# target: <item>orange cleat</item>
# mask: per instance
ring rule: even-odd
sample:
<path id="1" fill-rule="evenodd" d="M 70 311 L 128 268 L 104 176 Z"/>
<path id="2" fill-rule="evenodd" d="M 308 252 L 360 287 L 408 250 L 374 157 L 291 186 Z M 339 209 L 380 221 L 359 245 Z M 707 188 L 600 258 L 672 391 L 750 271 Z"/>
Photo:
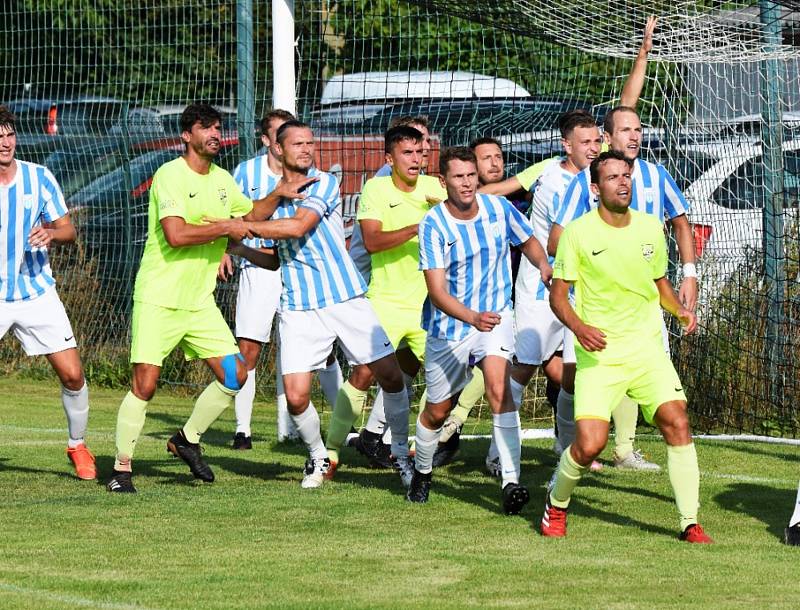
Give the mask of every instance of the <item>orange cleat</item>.
<path id="1" fill-rule="evenodd" d="M 703 530 L 699 524 L 691 524 L 680 534 L 679 539 L 690 543 L 709 544 L 713 543 L 713 541 Z"/>
<path id="2" fill-rule="evenodd" d="M 76 475 L 79 479 L 86 480 L 95 480 L 97 475 L 94 456 L 85 444 L 82 443 L 73 448 L 68 447 L 66 452 L 68 457 L 73 464 L 75 469 Z"/>
<path id="3" fill-rule="evenodd" d="M 541 534 L 545 537 L 561 538 L 566 536 L 567 516 L 567 509 L 556 507 L 551 505 L 548 492 L 544 514 L 541 523 Z"/>
<path id="4" fill-rule="evenodd" d="M 338 465 L 338 462 L 331 460 L 330 459 L 330 463 L 328 467 L 327 471 L 325 471 L 323 475 L 323 479 L 327 481 L 331 481 L 334 479 Z"/>

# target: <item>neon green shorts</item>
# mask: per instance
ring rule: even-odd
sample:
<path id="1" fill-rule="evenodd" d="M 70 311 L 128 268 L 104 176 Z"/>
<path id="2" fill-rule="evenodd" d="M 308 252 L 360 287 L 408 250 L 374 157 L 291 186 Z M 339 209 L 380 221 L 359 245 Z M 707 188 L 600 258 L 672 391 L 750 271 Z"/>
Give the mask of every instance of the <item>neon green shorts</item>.
<path id="1" fill-rule="evenodd" d="M 131 363 L 153 364 L 160 367 L 165 359 L 177 346 L 182 349 L 187 360 L 212 358 L 238 353 L 239 350 L 232 333 L 216 305 L 212 303 L 209 307 L 195 311 L 167 308 L 152 304 L 134 301 L 132 316 L 132 323 Z"/>
<path id="2" fill-rule="evenodd" d="M 681 382 L 669 357 L 665 352 L 656 349 L 647 357 L 643 356 L 634 363 L 616 364 L 597 364 L 586 366 L 578 366 L 575 381 L 575 401 L 574 405 L 575 419 L 599 419 L 610 421 L 612 411 L 618 406 L 625 394 L 639 404 L 646 421 L 651 424 L 656 411 L 660 405 L 672 401 L 687 401 Z"/>
<path id="3" fill-rule="evenodd" d="M 408 347 L 421 363 L 424 359 L 427 332 L 421 327 L 421 310 L 405 309 L 386 303 L 382 303 L 379 301 L 369 300 L 383 328 L 396 351 L 402 346 Z"/>

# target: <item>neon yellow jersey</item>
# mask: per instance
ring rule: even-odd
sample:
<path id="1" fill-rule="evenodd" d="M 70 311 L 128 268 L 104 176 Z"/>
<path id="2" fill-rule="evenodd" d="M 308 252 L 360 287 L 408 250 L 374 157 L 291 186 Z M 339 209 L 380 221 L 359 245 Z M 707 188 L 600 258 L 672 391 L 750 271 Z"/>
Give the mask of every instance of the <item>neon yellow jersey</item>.
<path id="1" fill-rule="evenodd" d="M 187 224 L 200 225 L 205 217 L 226 218 L 243 216 L 252 210 L 252 201 L 243 194 L 229 173 L 212 163 L 208 174 L 202 175 L 191 170 L 183 158 L 180 157 L 161 166 L 154 176 L 149 195 L 148 224 L 148 236 L 136 280 L 133 300 L 158 305 L 163 307 L 196 311 L 205 307 L 213 300 L 217 269 L 227 245 L 227 238 L 221 237 L 209 243 L 174 248 L 167 243 L 160 221 L 164 218 L 174 216 L 183 218 Z"/>
<path id="2" fill-rule="evenodd" d="M 532 187 L 552 160 L 554 158 L 560 158 L 558 157 L 553 157 L 553 158 L 542 161 L 530 166 L 515 176 L 524 190 L 530 191 Z"/>
<path id="3" fill-rule="evenodd" d="M 432 206 L 428 199 L 443 201 L 447 195 L 437 178 L 421 175 L 418 179 L 415 190 L 409 193 L 399 190 L 394 184 L 391 176 L 371 178 L 364 186 L 360 197 L 357 220 L 380 220 L 382 231 L 391 231 L 419 223 Z M 372 254 L 372 273 L 367 295 L 373 301 L 421 311 L 427 292 L 423 273 L 419 269 L 419 238 L 415 236 L 406 242 L 394 248 Z"/>
<path id="4" fill-rule="evenodd" d="M 568 225 L 561 236 L 554 265 L 554 277 L 575 283 L 575 312 L 584 323 L 599 328 L 606 336 L 606 348 L 598 352 L 587 352 L 575 341 L 578 367 L 594 363 L 617 364 L 639 360 L 653 348 L 663 351 L 661 332 L 662 323 L 659 293 L 654 281 L 665 276 L 667 265 L 667 248 L 661 222 L 653 216 L 630 210 L 631 222 L 627 227 L 615 228 L 603 221 L 597 210 L 592 210 Z"/>

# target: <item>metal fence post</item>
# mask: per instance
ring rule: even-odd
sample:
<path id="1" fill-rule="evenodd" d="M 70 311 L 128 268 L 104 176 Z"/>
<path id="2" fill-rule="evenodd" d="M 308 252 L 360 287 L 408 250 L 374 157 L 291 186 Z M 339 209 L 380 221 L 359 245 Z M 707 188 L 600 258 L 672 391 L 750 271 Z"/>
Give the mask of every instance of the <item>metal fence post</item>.
<path id="1" fill-rule="evenodd" d="M 254 128 L 255 112 L 254 58 L 253 31 L 253 5 L 252 0 L 237 0 L 237 129 L 239 141 L 239 150 L 240 162 L 255 156 Z"/>

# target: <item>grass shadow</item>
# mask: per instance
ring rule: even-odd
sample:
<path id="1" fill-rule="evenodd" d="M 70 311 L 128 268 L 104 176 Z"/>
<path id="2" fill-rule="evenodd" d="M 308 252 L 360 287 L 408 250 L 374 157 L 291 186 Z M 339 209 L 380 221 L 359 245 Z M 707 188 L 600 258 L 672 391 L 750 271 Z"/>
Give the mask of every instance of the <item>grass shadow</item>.
<path id="1" fill-rule="evenodd" d="M 782 541 L 784 533 L 784 529 L 787 525 L 795 499 L 796 492 L 792 490 L 780 489 L 757 483 L 735 483 L 728 486 L 726 490 L 714 496 L 714 501 L 722 508 L 737 513 L 744 513 L 762 522 L 769 533 Z"/>

